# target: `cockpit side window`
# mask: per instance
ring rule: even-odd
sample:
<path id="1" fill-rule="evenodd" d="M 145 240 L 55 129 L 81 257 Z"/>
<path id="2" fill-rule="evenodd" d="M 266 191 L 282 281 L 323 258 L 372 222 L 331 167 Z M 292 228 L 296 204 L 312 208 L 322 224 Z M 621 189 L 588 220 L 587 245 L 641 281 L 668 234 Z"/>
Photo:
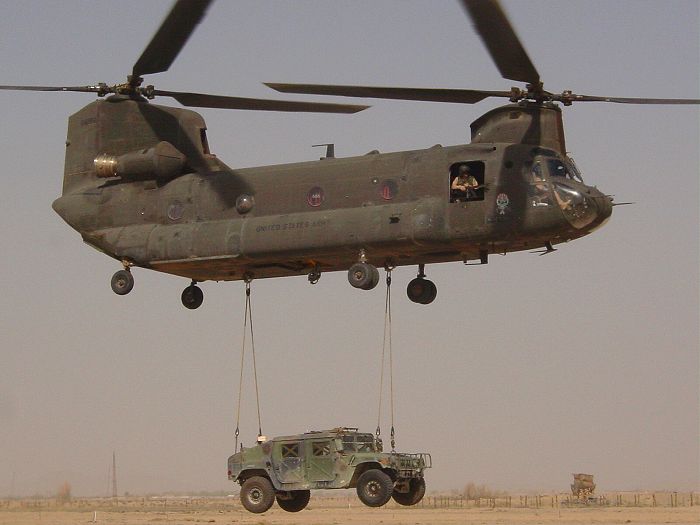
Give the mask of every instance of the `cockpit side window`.
<path id="1" fill-rule="evenodd" d="M 450 167 L 449 173 L 450 189 L 450 202 L 453 203 L 485 200 L 484 199 L 485 166 L 483 161 L 466 161 L 454 163 Z"/>
<path id="2" fill-rule="evenodd" d="M 543 170 L 542 162 L 538 159 L 533 162 L 525 177 L 528 183 L 528 197 L 533 207 L 549 207 L 552 203 L 550 186 L 545 177 Z"/>

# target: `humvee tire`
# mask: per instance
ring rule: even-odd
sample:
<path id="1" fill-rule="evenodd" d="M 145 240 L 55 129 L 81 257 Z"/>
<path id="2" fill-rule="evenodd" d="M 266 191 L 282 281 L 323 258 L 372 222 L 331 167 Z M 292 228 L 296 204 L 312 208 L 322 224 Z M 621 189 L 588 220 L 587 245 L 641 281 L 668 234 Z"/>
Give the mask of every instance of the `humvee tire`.
<path id="1" fill-rule="evenodd" d="M 425 494 L 426 486 L 424 478 L 416 478 L 409 480 L 409 491 L 404 493 L 394 491 L 392 494 L 392 498 L 400 505 L 409 506 L 415 505 L 421 501 Z"/>
<path id="2" fill-rule="evenodd" d="M 384 505 L 391 499 L 393 488 L 393 481 L 389 476 L 379 469 L 372 469 L 365 472 L 359 477 L 356 490 L 359 498 L 364 504 L 370 507 L 380 507 Z"/>
<path id="3" fill-rule="evenodd" d="M 308 505 L 310 498 L 310 490 L 296 490 L 283 493 L 277 493 L 276 499 L 279 507 L 288 512 L 298 512 L 304 509 Z"/>
<path id="4" fill-rule="evenodd" d="M 255 476 L 246 480 L 242 485 L 240 495 L 240 499 L 243 506 L 249 511 L 253 513 L 263 513 L 270 509 L 275 500 L 275 491 L 271 483 L 267 478 L 260 476 Z"/>

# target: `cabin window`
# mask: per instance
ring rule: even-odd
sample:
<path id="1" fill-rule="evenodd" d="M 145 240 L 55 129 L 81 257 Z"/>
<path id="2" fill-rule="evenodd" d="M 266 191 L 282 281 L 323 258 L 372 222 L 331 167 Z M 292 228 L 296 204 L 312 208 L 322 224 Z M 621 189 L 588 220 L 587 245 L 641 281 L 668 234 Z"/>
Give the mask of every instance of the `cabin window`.
<path id="1" fill-rule="evenodd" d="M 466 161 L 452 164 L 449 171 L 450 193 L 450 202 L 454 203 L 458 202 L 479 201 L 484 200 L 485 166 L 483 161 Z"/>

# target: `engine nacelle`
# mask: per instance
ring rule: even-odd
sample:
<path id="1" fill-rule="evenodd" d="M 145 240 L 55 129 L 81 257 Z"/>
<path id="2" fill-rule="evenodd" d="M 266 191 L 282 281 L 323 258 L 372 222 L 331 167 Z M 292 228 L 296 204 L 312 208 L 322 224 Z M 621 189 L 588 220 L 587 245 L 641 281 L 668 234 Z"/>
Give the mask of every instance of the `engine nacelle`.
<path id="1" fill-rule="evenodd" d="M 142 150 L 131 152 L 118 156 L 103 154 L 98 155 L 94 160 L 95 174 L 101 178 L 108 178 L 119 177 L 123 179 L 146 180 L 156 179 L 161 180 L 169 179 L 181 174 L 186 161 L 185 155 L 169 142 L 161 141 L 154 147 Z"/>

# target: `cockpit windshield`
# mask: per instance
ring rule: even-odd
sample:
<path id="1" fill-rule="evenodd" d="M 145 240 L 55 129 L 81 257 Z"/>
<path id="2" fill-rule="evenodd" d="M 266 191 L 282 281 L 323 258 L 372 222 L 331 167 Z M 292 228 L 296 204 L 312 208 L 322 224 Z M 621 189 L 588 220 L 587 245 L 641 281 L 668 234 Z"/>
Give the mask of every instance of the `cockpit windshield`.
<path id="1" fill-rule="evenodd" d="M 579 172 L 574 163 L 567 158 L 567 162 L 557 158 L 547 158 L 547 165 L 550 176 L 555 180 L 557 178 L 574 180 L 583 183 L 583 180 Z"/>

